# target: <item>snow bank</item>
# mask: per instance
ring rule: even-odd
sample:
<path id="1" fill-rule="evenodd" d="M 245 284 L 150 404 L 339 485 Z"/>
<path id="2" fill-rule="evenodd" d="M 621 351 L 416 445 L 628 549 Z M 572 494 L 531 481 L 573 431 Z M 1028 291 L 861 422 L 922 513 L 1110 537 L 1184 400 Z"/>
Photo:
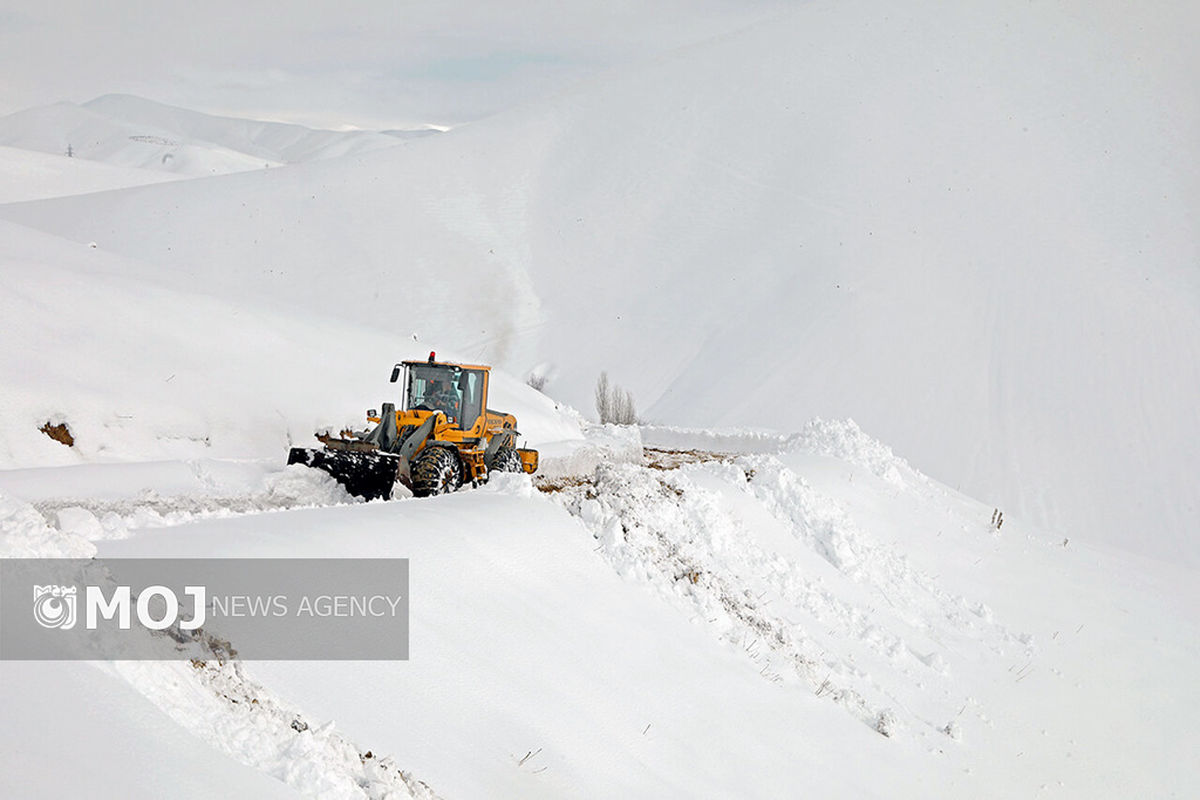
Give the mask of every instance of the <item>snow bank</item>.
<path id="1" fill-rule="evenodd" d="M 893 550 L 857 526 L 838 501 L 817 491 L 772 456 L 748 456 L 735 463 L 708 461 L 669 471 L 627 464 L 600 466 L 592 481 L 567 485 L 552 495 L 590 528 L 604 557 L 621 576 L 649 586 L 744 654 L 767 681 L 802 681 L 819 696 L 827 696 L 868 726 L 893 737 L 903 727 L 929 731 L 929 718 L 911 712 L 914 693 L 930 703 L 920 684 L 946 674 L 949 652 L 935 643 L 950 637 L 975 639 L 989 648 L 1024 650 L 1027 639 L 1010 634 L 981 603 L 951 594 Z M 954 710 L 945 703 L 933 715 L 949 719 Z M 881 671 L 862 672 L 868 662 L 880 665 Z M 882 613 L 875 605 L 883 598 L 889 610 Z"/>
<path id="2" fill-rule="evenodd" d="M 359 503 L 360 499 L 351 495 L 328 473 L 298 465 L 289 465 L 283 469 L 267 473 L 257 485 L 235 494 L 215 493 L 209 490 L 164 494 L 150 488 L 141 488 L 135 496 L 113 499 L 72 496 L 49 497 L 34 504 L 37 510 L 53 520 L 59 530 L 90 540 L 126 538 L 139 529 L 178 526 L 199 519 L 258 514 L 294 508 L 321 507 Z"/>
<path id="3" fill-rule="evenodd" d="M 763 679 L 755 666 L 638 586 L 622 580 L 594 550 L 597 544 L 579 523 L 516 474 L 476 491 L 428 499 L 212 520 L 102 544 L 105 555 L 175 555 L 404 556 L 412 559 L 412 659 L 403 663 L 257 662 L 245 665 L 245 675 L 285 703 L 304 708 L 305 721 L 331 719 L 345 738 L 389 756 L 444 796 L 558 797 L 779 795 L 799 789 L 829 796 L 848 784 L 861 796 L 882 796 L 884 789 L 874 778 L 849 778 L 818 766 L 857 741 L 887 764 L 900 756 L 872 743 L 883 738 L 830 704 Z M 780 758 L 786 751 L 789 763 L 808 766 L 780 770 Z M 823 732 L 814 739 L 802 731 L 811 723 Z M 245 748 L 251 755 L 260 749 L 253 738 Z"/>
<path id="4" fill-rule="evenodd" d="M 9 797 L 76 797 L 113 796 L 141 800 L 169 797 L 184 800 L 210 800 L 213 796 L 257 798 L 264 800 L 295 800 L 295 790 L 258 770 L 237 763 L 169 718 L 105 664 L 89 662 L 5 662 L 0 665 L 0 698 L 4 711 L 4 724 L 0 729 L 0 785 Z"/>
<path id="5" fill-rule="evenodd" d="M 684 450 L 699 450 L 724 453 L 761 453 L 776 452 L 786 444 L 786 437 L 778 433 L 741 429 L 715 429 L 689 428 L 655 425 L 642 425 L 640 428 L 644 445 L 661 449 Z"/>
<path id="6" fill-rule="evenodd" d="M 47 525 L 45 518 L 30 505 L 0 492 L 0 558 L 88 558 L 95 555 L 96 547 L 76 532 L 59 530 Z"/>
<path id="7" fill-rule="evenodd" d="M 839 459 L 861 467 L 877 477 L 898 487 L 906 486 L 906 475 L 909 480 L 926 480 L 913 470 L 905 460 L 896 456 L 891 448 L 864 433 L 852 419 L 827 421 L 817 418 L 808 422 L 800 432 L 787 437 L 780 450 L 798 450 Z"/>
<path id="8" fill-rule="evenodd" d="M 294 788 L 303 797 L 345 800 L 435 800 L 438 796 L 428 786 L 400 768 L 390 759 L 358 748 L 335 729 L 333 722 L 311 725 L 301 710 L 279 700 L 263 687 L 247 677 L 240 662 L 125 662 L 114 662 L 113 669 L 179 725 L 236 761 L 255 768 Z"/>
<path id="9" fill-rule="evenodd" d="M 628 426 L 585 424 L 583 428 L 584 438 L 546 443 L 539 452 L 539 467 L 536 474 L 539 481 L 553 481 L 564 478 L 590 475 L 599 465 L 607 463 L 641 462 L 643 455 L 643 442 L 638 427 Z"/>

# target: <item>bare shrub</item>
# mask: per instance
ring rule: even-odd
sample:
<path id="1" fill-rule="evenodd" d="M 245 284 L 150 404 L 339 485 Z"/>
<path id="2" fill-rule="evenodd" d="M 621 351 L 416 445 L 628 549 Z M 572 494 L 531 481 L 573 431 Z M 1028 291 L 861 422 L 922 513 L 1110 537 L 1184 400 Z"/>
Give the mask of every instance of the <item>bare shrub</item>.
<path id="1" fill-rule="evenodd" d="M 618 385 L 610 385 L 607 372 L 601 371 L 595 389 L 595 402 L 597 414 L 601 422 L 623 425 L 632 425 L 637 423 L 636 405 L 631 392 L 622 388 Z"/>

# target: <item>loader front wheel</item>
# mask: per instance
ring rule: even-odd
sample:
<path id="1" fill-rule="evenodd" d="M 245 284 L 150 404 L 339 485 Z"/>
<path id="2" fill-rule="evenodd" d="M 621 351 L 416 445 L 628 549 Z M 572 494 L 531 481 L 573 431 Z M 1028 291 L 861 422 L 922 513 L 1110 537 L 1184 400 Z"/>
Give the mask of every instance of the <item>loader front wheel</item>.
<path id="1" fill-rule="evenodd" d="M 491 470 L 499 472 L 523 472 L 523 467 L 521 458 L 514 448 L 510 447 L 502 447 L 496 452 L 493 460 Z"/>
<path id="2" fill-rule="evenodd" d="M 462 467 L 458 455 L 448 448 L 437 446 L 426 446 L 415 458 L 412 469 L 412 489 L 415 497 L 424 497 L 456 491 L 462 485 Z"/>

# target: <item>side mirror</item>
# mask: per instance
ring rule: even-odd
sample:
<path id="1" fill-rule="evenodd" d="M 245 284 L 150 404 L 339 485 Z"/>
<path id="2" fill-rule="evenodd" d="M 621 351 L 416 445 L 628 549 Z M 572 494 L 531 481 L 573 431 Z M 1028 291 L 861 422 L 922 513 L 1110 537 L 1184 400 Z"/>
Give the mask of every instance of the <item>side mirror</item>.
<path id="1" fill-rule="evenodd" d="M 376 409 L 372 408 L 373 409 L 368 409 L 367 414 L 367 418 L 377 418 L 378 414 Z"/>
<path id="2" fill-rule="evenodd" d="M 401 368 L 399 364 L 394 367 L 390 377 L 390 382 L 393 383 L 397 382 L 400 374 Z"/>

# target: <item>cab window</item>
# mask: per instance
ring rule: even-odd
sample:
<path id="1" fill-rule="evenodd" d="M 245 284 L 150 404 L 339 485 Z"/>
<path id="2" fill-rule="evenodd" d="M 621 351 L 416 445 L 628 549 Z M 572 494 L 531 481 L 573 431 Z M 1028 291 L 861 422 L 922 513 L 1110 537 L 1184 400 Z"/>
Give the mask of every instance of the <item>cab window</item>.
<path id="1" fill-rule="evenodd" d="M 462 411 L 461 424 L 464 429 L 470 429 L 483 411 L 483 397 L 484 375 L 482 370 L 463 370 L 459 380 L 459 386 L 462 398 Z"/>

